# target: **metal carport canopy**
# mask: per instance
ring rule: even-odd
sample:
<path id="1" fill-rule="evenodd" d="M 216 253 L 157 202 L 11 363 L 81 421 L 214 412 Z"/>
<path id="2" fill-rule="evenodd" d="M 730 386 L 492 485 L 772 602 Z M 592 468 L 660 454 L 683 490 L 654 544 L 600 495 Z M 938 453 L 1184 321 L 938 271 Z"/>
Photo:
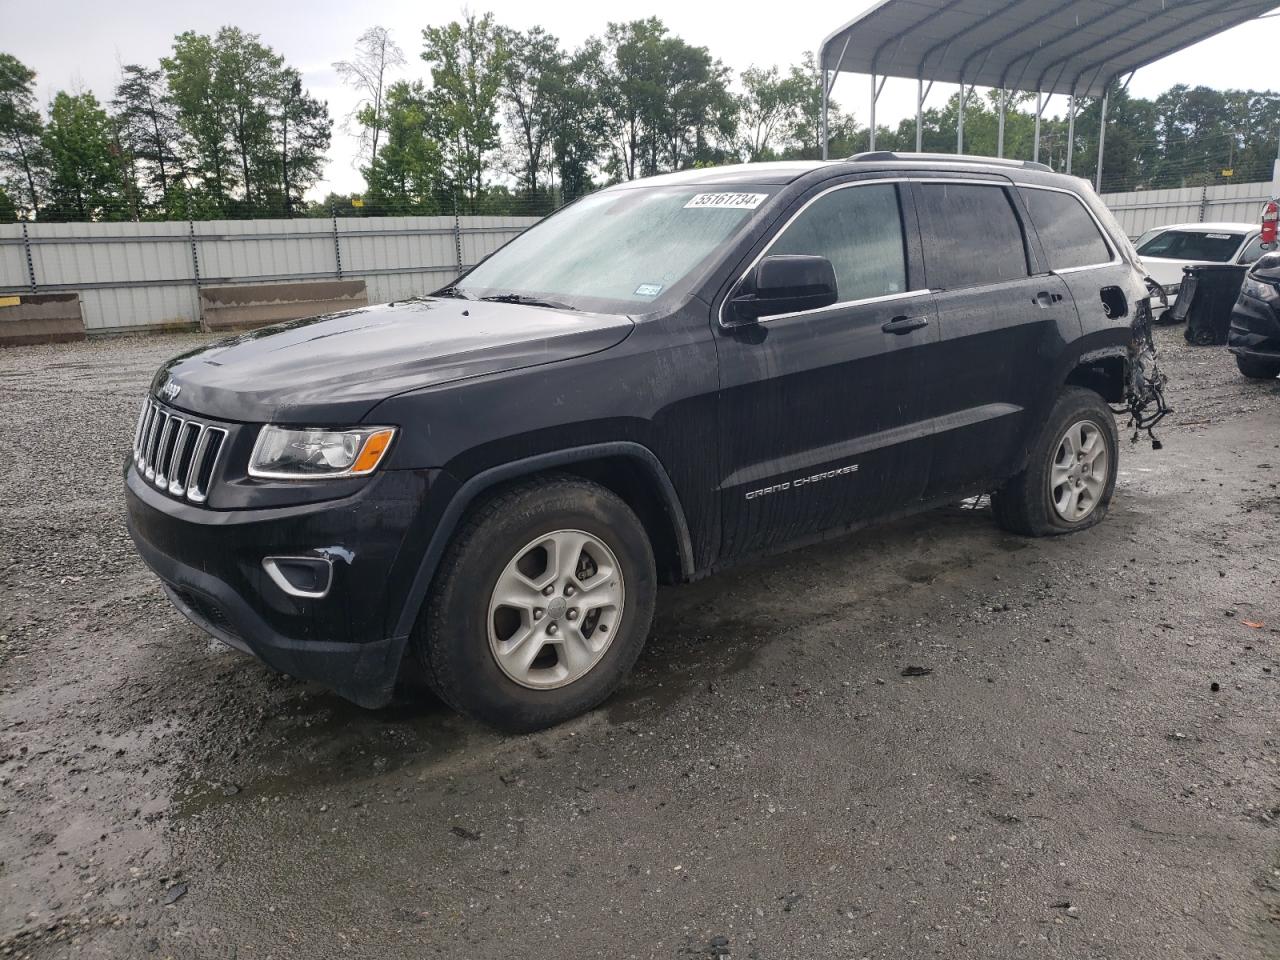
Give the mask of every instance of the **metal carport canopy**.
<path id="1" fill-rule="evenodd" d="M 872 130 L 878 78 L 895 77 L 1043 93 L 1103 97 L 1111 83 L 1121 76 L 1207 38 L 1262 15 L 1276 6 L 1276 0 L 1002 0 L 884 0 L 824 39 L 818 59 L 824 71 L 823 155 L 826 151 L 825 96 L 840 71 L 872 76 Z"/>

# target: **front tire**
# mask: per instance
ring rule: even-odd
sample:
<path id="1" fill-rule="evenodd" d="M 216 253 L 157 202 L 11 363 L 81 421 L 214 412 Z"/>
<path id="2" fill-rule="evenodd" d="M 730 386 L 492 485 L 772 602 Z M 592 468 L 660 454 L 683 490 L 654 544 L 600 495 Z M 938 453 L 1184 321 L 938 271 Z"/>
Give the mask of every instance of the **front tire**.
<path id="1" fill-rule="evenodd" d="M 621 499 L 601 486 L 570 476 L 523 482 L 488 500 L 467 517 L 445 554 L 413 642 L 431 687 L 442 699 L 464 714 L 509 732 L 527 732 L 551 726 L 596 707 L 620 685 L 640 654 L 651 624 L 656 594 L 656 571 L 651 547 L 641 521 Z"/>
<path id="2" fill-rule="evenodd" d="M 1253 379 L 1267 380 L 1276 378 L 1280 373 L 1280 361 L 1268 361 L 1236 354 L 1236 364 L 1241 374 L 1248 378 Z"/>
<path id="3" fill-rule="evenodd" d="M 1097 393 L 1081 387 L 1066 387 L 1054 403 L 1024 469 L 992 495 L 992 507 L 997 522 L 1006 530 L 1028 536 L 1045 536 L 1077 532 L 1097 524 L 1105 517 L 1114 491 L 1118 469 L 1118 436 L 1111 410 Z"/>

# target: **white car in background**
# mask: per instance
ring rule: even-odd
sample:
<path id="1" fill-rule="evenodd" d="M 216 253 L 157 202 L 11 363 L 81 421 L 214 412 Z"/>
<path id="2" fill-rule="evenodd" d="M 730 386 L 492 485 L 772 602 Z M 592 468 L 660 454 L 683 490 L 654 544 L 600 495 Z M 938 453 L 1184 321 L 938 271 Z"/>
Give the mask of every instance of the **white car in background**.
<path id="1" fill-rule="evenodd" d="M 1162 287 L 1171 299 L 1176 296 L 1182 280 L 1183 267 L 1201 264 L 1252 264 L 1263 252 L 1259 223 L 1219 222 L 1215 223 L 1188 223 L 1163 226 L 1148 231 L 1139 237 L 1135 245 L 1148 274 Z"/>

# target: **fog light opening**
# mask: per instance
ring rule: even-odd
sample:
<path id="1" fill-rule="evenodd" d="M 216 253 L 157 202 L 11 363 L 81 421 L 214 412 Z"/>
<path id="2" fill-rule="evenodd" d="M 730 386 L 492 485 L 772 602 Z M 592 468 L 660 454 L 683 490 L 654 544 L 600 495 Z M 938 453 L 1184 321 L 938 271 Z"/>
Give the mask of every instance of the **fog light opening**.
<path id="1" fill-rule="evenodd" d="M 281 557 L 265 557 L 262 562 L 263 567 L 273 582 L 287 595 L 300 598 L 317 599 L 326 596 L 331 586 L 333 573 L 332 560 L 326 557 Z"/>

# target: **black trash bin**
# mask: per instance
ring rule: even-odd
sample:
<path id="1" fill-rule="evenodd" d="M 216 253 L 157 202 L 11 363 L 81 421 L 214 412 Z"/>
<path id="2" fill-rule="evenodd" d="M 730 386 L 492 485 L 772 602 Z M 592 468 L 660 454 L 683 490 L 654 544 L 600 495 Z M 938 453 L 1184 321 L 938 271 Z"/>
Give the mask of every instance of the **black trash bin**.
<path id="1" fill-rule="evenodd" d="M 1182 282 L 1175 302 L 1170 311 L 1174 322 L 1186 322 L 1185 337 L 1188 342 L 1199 345 L 1226 344 L 1231 314 L 1249 265 L 1227 264 L 1205 264 L 1184 267 Z"/>

